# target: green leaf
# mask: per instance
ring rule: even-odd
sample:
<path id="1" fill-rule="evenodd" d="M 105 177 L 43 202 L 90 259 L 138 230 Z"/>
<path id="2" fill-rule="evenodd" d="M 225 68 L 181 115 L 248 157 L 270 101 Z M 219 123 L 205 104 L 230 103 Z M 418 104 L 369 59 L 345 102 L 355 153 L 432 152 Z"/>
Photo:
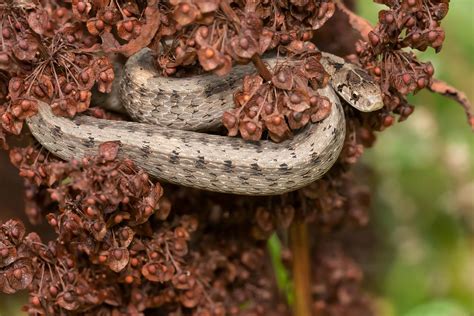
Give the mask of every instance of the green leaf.
<path id="1" fill-rule="evenodd" d="M 294 303 L 294 296 L 295 296 L 292 283 L 288 273 L 281 259 L 281 244 L 279 239 L 276 233 L 273 233 L 267 242 L 267 247 L 271 257 L 272 264 L 274 271 L 277 284 L 280 291 L 286 295 L 287 302 L 290 306 Z"/>
<path id="2" fill-rule="evenodd" d="M 452 301 L 446 300 L 435 300 L 437 301 L 432 301 L 418 306 L 413 309 L 403 316 L 469 316 L 468 312 L 465 310 L 458 304 Z"/>

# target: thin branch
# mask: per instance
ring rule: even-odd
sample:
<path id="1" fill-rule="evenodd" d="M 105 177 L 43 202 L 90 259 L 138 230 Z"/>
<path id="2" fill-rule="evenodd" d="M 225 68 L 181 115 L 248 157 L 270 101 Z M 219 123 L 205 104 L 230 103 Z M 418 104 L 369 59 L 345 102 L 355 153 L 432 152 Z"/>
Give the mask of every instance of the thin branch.
<path id="1" fill-rule="evenodd" d="M 468 124 L 470 125 L 472 130 L 474 131 L 474 115 L 472 106 L 465 93 L 453 87 L 447 83 L 441 80 L 433 79 L 431 85 L 427 88 L 433 92 L 452 99 L 459 103 L 463 107 L 468 120 Z"/>
<path id="2" fill-rule="evenodd" d="M 254 54 L 251 59 L 258 71 L 260 76 L 266 81 L 271 81 L 272 77 L 272 75 L 270 71 L 269 71 L 267 67 L 263 62 L 259 54 Z"/>

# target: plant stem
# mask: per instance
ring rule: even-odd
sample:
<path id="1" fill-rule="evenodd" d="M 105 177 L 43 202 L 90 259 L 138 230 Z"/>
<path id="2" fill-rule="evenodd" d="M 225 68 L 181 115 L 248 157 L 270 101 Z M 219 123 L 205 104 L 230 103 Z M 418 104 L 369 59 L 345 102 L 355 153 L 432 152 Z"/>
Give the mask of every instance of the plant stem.
<path id="1" fill-rule="evenodd" d="M 311 271 L 310 266 L 309 243 L 307 227 L 306 223 L 300 220 L 294 220 L 290 227 L 290 237 L 291 249 L 293 253 L 293 276 L 295 299 L 293 309 L 293 316 L 311 316 L 311 279 L 310 281 Z"/>
<path id="2" fill-rule="evenodd" d="M 251 59 L 258 71 L 260 76 L 266 81 L 271 81 L 272 77 L 272 75 L 271 73 L 263 62 L 259 54 L 254 54 Z"/>

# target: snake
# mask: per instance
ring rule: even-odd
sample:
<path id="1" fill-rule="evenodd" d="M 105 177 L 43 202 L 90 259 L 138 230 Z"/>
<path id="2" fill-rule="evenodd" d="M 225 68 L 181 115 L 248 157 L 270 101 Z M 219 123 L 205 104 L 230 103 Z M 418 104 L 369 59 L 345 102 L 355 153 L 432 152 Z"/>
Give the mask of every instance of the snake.
<path id="1" fill-rule="evenodd" d="M 118 84 L 114 80 L 115 99 L 128 113 L 133 121 L 120 121 L 100 119 L 85 115 L 78 115 L 73 119 L 57 116 L 53 114 L 48 104 L 39 101 L 38 113 L 27 119 L 27 125 L 38 142 L 52 153 L 65 160 L 77 159 L 97 154 L 99 144 L 110 141 L 116 141 L 120 144 L 119 157 L 132 159 L 137 165 L 158 180 L 209 191 L 242 195 L 276 195 L 297 190 L 321 178 L 336 162 L 344 143 L 346 128 L 343 107 L 340 97 L 357 110 L 365 112 L 375 111 L 383 107 L 381 88 L 364 70 L 340 57 L 324 52 L 320 61 L 330 78 L 328 86 L 318 90 L 319 94 L 328 98 L 333 105 L 329 116 L 320 122 L 309 124 L 301 129 L 291 138 L 279 143 L 264 139 L 257 141 L 248 141 L 238 138 L 201 132 L 221 126 L 222 114 L 233 107 L 233 94 L 240 86 L 245 75 L 255 70 L 250 66 L 236 65 L 227 76 L 204 74 L 181 78 L 162 76 L 154 64 L 151 49 L 144 49 L 128 59 L 116 79 Z"/>

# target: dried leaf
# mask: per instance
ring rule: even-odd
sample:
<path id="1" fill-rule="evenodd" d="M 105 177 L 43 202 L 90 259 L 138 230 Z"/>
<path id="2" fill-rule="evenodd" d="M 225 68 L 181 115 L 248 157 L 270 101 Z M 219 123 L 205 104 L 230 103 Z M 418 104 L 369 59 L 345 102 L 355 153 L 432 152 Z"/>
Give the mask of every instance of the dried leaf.
<path id="1" fill-rule="evenodd" d="M 127 265 L 129 261 L 130 257 L 128 249 L 124 248 L 111 248 L 108 252 L 108 265 L 111 270 L 115 272 L 119 272 L 123 270 Z"/>
<path id="2" fill-rule="evenodd" d="M 101 34 L 103 41 L 103 48 L 105 52 L 118 52 L 122 54 L 127 57 L 129 57 L 150 44 L 158 29 L 160 25 L 160 12 L 158 8 L 150 5 L 145 9 L 144 14 L 146 22 L 142 25 L 140 35 L 128 42 L 127 44 L 121 45 L 116 41 L 112 34 L 108 33 Z"/>
<path id="3" fill-rule="evenodd" d="M 120 148 L 120 141 L 110 141 L 102 143 L 99 147 L 99 155 L 106 161 L 112 161 L 116 159 Z"/>
<path id="4" fill-rule="evenodd" d="M 33 279 L 33 275 L 34 271 L 32 266 L 31 259 L 27 258 L 19 259 L 9 266 L 5 273 L 6 278 L 10 287 L 15 291 L 23 290 L 29 286 Z"/>

